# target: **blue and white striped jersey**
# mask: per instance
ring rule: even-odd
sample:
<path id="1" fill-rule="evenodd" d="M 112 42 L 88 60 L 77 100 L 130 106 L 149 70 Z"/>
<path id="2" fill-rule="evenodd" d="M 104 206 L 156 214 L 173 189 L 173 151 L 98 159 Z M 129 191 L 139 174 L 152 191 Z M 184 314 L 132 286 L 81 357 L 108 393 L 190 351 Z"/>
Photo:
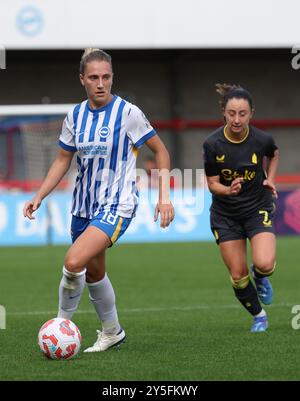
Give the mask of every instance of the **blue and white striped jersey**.
<path id="1" fill-rule="evenodd" d="M 64 121 L 58 144 L 65 150 L 77 153 L 77 165 L 78 173 L 73 194 L 72 214 L 79 217 L 92 218 L 105 209 L 124 217 L 133 217 L 138 203 L 138 192 L 136 186 L 136 165 L 137 149 L 146 141 L 156 134 L 149 122 L 139 108 L 117 96 L 113 96 L 112 102 L 101 108 L 96 110 L 90 108 L 87 100 L 77 105 L 69 112 Z"/>

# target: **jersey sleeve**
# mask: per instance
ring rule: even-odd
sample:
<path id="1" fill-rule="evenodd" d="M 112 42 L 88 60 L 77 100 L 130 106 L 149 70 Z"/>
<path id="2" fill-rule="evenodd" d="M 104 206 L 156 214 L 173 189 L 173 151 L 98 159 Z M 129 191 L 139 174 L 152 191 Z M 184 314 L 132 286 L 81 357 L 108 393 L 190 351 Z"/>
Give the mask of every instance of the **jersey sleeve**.
<path id="1" fill-rule="evenodd" d="M 129 138 L 132 142 L 136 148 L 140 148 L 145 142 L 156 134 L 156 132 L 153 128 L 148 120 L 141 110 L 137 106 L 132 105 L 129 111 L 127 122 L 126 131 Z"/>
<path id="2" fill-rule="evenodd" d="M 270 158 L 274 157 L 274 153 L 278 148 L 275 143 L 274 138 L 269 134 L 268 133 L 265 149 L 265 156 L 269 157 Z"/>
<path id="3" fill-rule="evenodd" d="M 77 150 L 76 146 L 75 145 L 74 135 L 72 127 L 70 120 L 70 116 L 68 115 L 67 115 L 63 122 L 62 129 L 59 139 L 59 146 L 65 150 L 68 151 L 72 152 L 76 152 Z"/>
<path id="4" fill-rule="evenodd" d="M 206 176 L 215 176 L 219 175 L 219 174 L 215 161 L 215 154 L 210 145 L 206 142 L 204 142 L 203 147 L 203 155 L 204 167 Z"/>

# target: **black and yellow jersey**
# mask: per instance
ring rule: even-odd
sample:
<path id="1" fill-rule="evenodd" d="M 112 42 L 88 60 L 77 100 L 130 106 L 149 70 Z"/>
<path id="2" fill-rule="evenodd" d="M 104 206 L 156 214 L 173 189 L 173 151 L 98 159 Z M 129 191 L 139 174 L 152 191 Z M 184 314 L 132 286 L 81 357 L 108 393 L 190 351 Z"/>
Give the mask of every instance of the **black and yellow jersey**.
<path id="1" fill-rule="evenodd" d="M 266 174 L 264 168 L 266 158 L 272 158 L 277 147 L 271 135 L 252 126 L 249 126 L 247 134 L 242 141 L 232 141 L 226 134 L 226 127 L 221 127 L 209 135 L 203 144 L 204 156 L 204 165 L 206 176 L 219 176 L 221 184 L 229 186 L 235 178 L 241 177 L 244 179 L 240 193 L 235 196 L 217 196 L 213 194 L 213 199 L 211 209 L 220 214 L 226 216 L 230 216 L 238 219 L 250 216 L 259 208 L 270 207 L 273 202 L 271 191 L 263 186 L 263 182 L 266 178 Z"/>

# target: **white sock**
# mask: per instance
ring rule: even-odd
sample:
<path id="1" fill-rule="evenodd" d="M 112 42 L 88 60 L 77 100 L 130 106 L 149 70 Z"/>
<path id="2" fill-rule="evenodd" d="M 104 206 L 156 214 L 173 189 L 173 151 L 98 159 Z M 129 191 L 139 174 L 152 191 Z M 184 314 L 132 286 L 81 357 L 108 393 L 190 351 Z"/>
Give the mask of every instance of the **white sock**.
<path id="1" fill-rule="evenodd" d="M 262 317 L 266 316 L 266 313 L 264 309 L 262 309 L 262 311 L 258 314 L 254 316 L 256 317 Z"/>
<path id="2" fill-rule="evenodd" d="M 59 309 L 57 317 L 59 317 L 71 320 L 73 314 L 76 310 L 78 306 L 81 296 L 85 286 L 85 277 L 86 269 L 79 273 L 74 273 L 67 270 L 64 265 L 63 270 L 63 275 L 59 287 Z"/>
<path id="3" fill-rule="evenodd" d="M 89 295 L 90 299 L 94 305 L 95 309 L 100 320 L 102 324 L 102 329 L 104 333 L 109 334 L 117 334 L 120 330 L 120 324 L 119 324 L 115 301 L 115 295 L 114 290 L 110 281 L 107 275 L 105 274 L 104 278 L 98 282 L 92 283 L 87 283 L 89 291 Z"/>

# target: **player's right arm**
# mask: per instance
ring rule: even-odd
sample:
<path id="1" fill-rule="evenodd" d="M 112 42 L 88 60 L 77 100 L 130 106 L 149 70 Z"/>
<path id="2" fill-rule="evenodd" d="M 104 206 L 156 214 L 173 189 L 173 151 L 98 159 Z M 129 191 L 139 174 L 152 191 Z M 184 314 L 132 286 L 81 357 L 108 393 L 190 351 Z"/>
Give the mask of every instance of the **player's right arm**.
<path id="1" fill-rule="evenodd" d="M 217 176 L 206 176 L 207 180 L 208 187 L 211 193 L 212 193 L 217 196 L 233 196 L 237 195 L 240 191 L 242 186 L 243 178 L 237 178 L 233 180 L 230 186 L 226 186 L 220 183 L 220 179 L 219 175 Z"/>
<path id="2" fill-rule="evenodd" d="M 36 195 L 35 195 L 33 199 L 25 203 L 23 210 L 24 217 L 28 217 L 30 220 L 35 218 L 33 214 L 39 207 L 41 205 L 42 201 L 59 183 L 69 169 L 71 164 L 74 153 L 63 149 L 60 149 L 56 158 L 49 169 L 48 173 Z"/>
<path id="3" fill-rule="evenodd" d="M 241 189 L 243 180 L 242 178 L 237 178 L 232 181 L 230 186 L 227 186 L 220 183 L 220 178 L 215 160 L 216 155 L 211 146 L 206 140 L 203 145 L 203 153 L 204 167 L 206 175 L 208 187 L 211 193 L 217 196 L 233 196 L 238 195 Z"/>

